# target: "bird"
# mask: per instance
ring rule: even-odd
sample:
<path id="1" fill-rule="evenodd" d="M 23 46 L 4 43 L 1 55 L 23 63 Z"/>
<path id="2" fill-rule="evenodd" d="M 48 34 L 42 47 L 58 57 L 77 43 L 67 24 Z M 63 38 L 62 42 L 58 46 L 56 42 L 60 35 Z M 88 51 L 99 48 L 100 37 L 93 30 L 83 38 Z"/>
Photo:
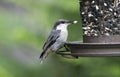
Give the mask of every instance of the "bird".
<path id="1" fill-rule="evenodd" d="M 68 36 L 68 28 L 67 30 L 68 25 L 75 24 L 78 22 L 76 20 L 74 21 L 67 20 L 63 19 L 59 19 L 54 25 L 52 30 L 48 38 L 42 48 L 42 51 L 39 58 L 40 58 L 40 63 L 42 64 L 44 59 L 47 57 L 49 53 L 53 52 L 57 52 L 60 48 L 64 47 L 65 44 L 67 40 Z"/>

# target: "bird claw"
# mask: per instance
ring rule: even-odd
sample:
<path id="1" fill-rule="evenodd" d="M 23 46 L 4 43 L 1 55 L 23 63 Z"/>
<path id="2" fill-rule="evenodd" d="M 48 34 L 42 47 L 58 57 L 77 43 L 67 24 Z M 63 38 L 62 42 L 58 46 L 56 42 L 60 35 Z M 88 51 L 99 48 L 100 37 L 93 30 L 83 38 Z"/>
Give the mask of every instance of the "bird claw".
<path id="1" fill-rule="evenodd" d="M 66 51 L 70 51 L 70 50 L 66 44 L 65 43 L 64 47 Z"/>

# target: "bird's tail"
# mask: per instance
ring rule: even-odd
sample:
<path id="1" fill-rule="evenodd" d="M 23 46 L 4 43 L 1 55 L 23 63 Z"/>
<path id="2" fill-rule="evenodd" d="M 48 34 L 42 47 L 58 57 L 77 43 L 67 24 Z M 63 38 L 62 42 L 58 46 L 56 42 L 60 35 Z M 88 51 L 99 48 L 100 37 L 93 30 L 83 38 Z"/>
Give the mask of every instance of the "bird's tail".
<path id="1" fill-rule="evenodd" d="M 41 51 L 43 52 L 41 53 L 39 59 L 40 57 L 40 64 L 42 64 L 44 59 L 45 59 L 45 51 Z"/>
<path id="2" fill-rule="evenodd" d="M 41 52 L 39 59 L 40 57 L 40 64 L 42 64 L 44 59 L 47 57 L 50 51 L 50 50 L 45 51 L 47 50 L 43 50 L 42 53 Z"/>

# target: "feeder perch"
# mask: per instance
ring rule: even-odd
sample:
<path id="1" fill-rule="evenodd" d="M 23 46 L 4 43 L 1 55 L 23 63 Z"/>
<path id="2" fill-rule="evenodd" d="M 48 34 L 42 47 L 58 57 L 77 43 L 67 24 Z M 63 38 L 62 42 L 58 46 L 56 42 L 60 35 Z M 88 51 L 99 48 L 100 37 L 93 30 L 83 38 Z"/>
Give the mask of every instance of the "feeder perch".
<path id="1" fill-rule="evenodd" d="M 101 57 L 116 56 L 120 56 L 120 0 L 80 0 L 80 14 L 82 18 L 83 37 L 83 42 L 69 42 L 65 44 L 68 47 L 70 51 L 62 51 L 56 52 L 59 54 L 63 56 L 71 56 L 76 58 L 79 57 Z"/>

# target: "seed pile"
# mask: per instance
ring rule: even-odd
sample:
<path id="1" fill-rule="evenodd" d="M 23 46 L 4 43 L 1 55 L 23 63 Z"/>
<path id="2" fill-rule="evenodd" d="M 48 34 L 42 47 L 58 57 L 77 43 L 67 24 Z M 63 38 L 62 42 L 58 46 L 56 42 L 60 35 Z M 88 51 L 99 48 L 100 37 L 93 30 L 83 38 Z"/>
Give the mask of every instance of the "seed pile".
<path id="1" fill-rule="evenodd" d="M 80 0 L 80 8 L 82 19 L 82 25 L 83 27 L 84 35 L 89 36 L 97 36 L 104 35 L 108 36 L 113 35 L 120 35 L 120 0 Z"/>

